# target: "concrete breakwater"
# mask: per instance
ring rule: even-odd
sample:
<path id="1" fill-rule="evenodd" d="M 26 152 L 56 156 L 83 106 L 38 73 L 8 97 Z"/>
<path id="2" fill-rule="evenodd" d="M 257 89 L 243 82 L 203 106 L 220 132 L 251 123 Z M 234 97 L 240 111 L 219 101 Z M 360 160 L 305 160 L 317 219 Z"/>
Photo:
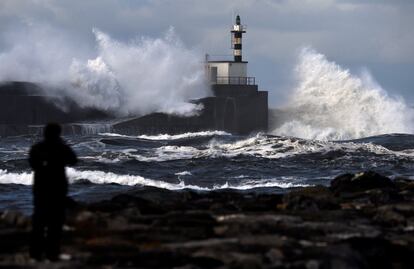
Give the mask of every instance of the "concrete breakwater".
<path id="1" fill-rule="evenodd" d="M 174 134 L 212 130 L 221 130 L 239 134 L 247 134 L 259 131 L 267 131 L 268 125 L 268 97 L 267 92 L 258 90 L 257 85 L 211 85 L 215 96 L 188 101 L 203 108 L 198 114 L 185 116 L 165 113 L 152 113 L 145 115 L 130 115 L 126 117 L 119 117 L 110 112 L 91 107 L 83 107 L 67 97 L 52 96 L 40 86 L 32 83 L 24 82 L 5 82 L 0 85 L 0 136 L 8 136 L 34 134 L 39 133 L 39 127 L 49 122 L 55 122 L 63 125 L 64 134 L 71 135 L 95 134 L 102 131 L 106 132 L 113 131 L 123 134 Z"/>

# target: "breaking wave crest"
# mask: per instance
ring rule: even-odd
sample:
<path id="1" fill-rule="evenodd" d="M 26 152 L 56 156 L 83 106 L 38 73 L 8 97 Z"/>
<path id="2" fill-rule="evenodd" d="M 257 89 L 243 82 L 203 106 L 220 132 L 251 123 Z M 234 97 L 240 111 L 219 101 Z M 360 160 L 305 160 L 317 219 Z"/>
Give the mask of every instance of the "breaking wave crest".
<path id="1" fill-rule="evenodd" d="M 114 183 L 122 185 L 135 186 L 137 185 L 142 186 L 148 186 L 171 190 L 190 189 L 202 191 L 207 191 L 225 189 L 229 189 L 246 190 L 255 188 L 270 187 L 286 188 L 299 187 L 304 187 L 310 185 L 299 183 L 297 184 L 290 182 L 275 180 L 271 180 L 259 182 L 254 181 L 232 185 L 227 182 L 221 185 L 216 185 L 210 188 L 187 184 L 185 184 L 183 180 L 178 183 L 172 183 L 150 179 L 135 175 L 121 175 L 110 172 L 91 170 L 82 171 L 71 168 L 67 168 L 67 173 L 70 183 L 76 183 L 77 181 L 86 180 L 95 184 L 107 184 Z M 19 173 L 10 173 L 5 170 L 0 169 L 0 184 L 13 184 L 32 185 L 32 173 L 25 172 Z"/>
<path id="2" fill-rule="evenodd" d="M 165 134 L 155 135 L 147 135 L 131 136 L 114 133 L 102 133 L 99 135 L 106 136 L 114 137 L 129 138 L 134 138 L 152 140 L 173 140 L 189 138 L 197 137 L 210 136 L 229 136 L 232 134 L 223 131 L 219 131 L 215 130 L 217 131 L 212 131 L 192 132 L 174 135 Z"/>
<path id="3" fill-rule="evenodd" d="M 310 139 L 329 140 L 338 140 L 353 139 L 381 134 L 400 133 L 413 133 L 413 109 L 409 108 L 402 99 L 389 96 L 366 70 L 359 76 L 351 74 L 349 70 L 343 68 L 335 63 L 330 61 L 323 55 L 309 48 L 302 50 L 296 70 L 297 85 L 287 106 L 282 110 L 281 115 L 275 115 L 283 118 L 278 126 L 274 126 L 273 134 L 284 135 Z"/>
<path id="4" fill-rule="evenodd" d="M 112 155 L 112 160 L 116 162 L 124 161 L 132 159 L 143 162 L 159 162 L 177 160 L 187 160 L 201 158 L 232 158 L 240 156 L 249 157 L 256 157 L 270 159 L 278 159 L 309 154 L 327 154 L 330 152 L 342 152 L 346 153 L 363 152 L 381 155 L 408 157 L 414 157 L 414 155 L 410 150 L 400 151 L 394 151 L 383 146 L 371 143 L 341 142 L 341 143 L 317 140 L 308 140 L 289 137 L 280 137 L 258 134 L 255 136 L 236 141 L 222 141 L 213 139 L 205 145 L 197 146 L 164 145 L 144 152 L 139 152 L 135 149 L 126 149 L 116 155 Z M 107 158 L 110 154 L 105 153 L 94 158 L 100 162 L 104 156 L 105 162 L 111 162 Z"/>

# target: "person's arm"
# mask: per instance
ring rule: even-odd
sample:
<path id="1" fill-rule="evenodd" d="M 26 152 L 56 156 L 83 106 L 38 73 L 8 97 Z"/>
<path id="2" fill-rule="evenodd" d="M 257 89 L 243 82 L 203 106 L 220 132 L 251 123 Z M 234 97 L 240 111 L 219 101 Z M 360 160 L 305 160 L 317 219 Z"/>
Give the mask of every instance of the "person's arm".
<path id="1" fill-rule="evenodd" d="M 35 144 L 30 150 L 29 155 L 29 160 L 28 160 L 30 165 L 33 170 L 37 170 L 40 166 L 41 167 L 42 160 L 41 160 L 38 152 L 38 148 Z"/>
<path id="2" fill-rule="evenodd" d="M 68 146 L 66 144 L 66 148 L 65 153 L 66 151 L 65 158 L 66 165 L 71 165 L 69 166 L 75 165 L 78 161 L 77 157 L 73 150 Z"/>

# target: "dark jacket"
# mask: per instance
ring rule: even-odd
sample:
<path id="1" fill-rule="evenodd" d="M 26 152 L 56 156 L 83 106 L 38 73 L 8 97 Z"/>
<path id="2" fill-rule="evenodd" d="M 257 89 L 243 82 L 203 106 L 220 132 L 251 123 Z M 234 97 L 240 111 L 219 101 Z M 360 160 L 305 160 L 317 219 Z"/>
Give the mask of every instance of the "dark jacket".
<path id="1" fill-rule="evenodd" d="M 65 198 L 68 190 L 68 181 L 65 172 L 65 166 L 76 164 L 77 158 L 75 154 L 69 146 L 68 146 L 60 139 L 49 140 L 45 140 L 34 145 L 31 149 L 29 155 L 29 161 L 30 165 L 34 171 L 34 175 L 33 192 L 35 201 L 42 202 L 55 201 L 59 198 Z"/>

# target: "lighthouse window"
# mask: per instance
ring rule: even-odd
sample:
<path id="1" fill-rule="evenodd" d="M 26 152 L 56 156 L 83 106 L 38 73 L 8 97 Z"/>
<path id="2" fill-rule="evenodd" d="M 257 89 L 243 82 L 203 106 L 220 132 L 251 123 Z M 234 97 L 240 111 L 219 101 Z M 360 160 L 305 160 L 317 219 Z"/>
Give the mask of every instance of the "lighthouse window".
<path id="1" fill-rule="evenodd" d="M 239 50 L 234 50 L 234 55 L 237 56 L 241 56 L 241 51 Z"/>
<path id="2" fill-rule="evenodd" d="M 235 44 L 241 44 L 241 38 L 233 38 L 234 45 Z"/>

